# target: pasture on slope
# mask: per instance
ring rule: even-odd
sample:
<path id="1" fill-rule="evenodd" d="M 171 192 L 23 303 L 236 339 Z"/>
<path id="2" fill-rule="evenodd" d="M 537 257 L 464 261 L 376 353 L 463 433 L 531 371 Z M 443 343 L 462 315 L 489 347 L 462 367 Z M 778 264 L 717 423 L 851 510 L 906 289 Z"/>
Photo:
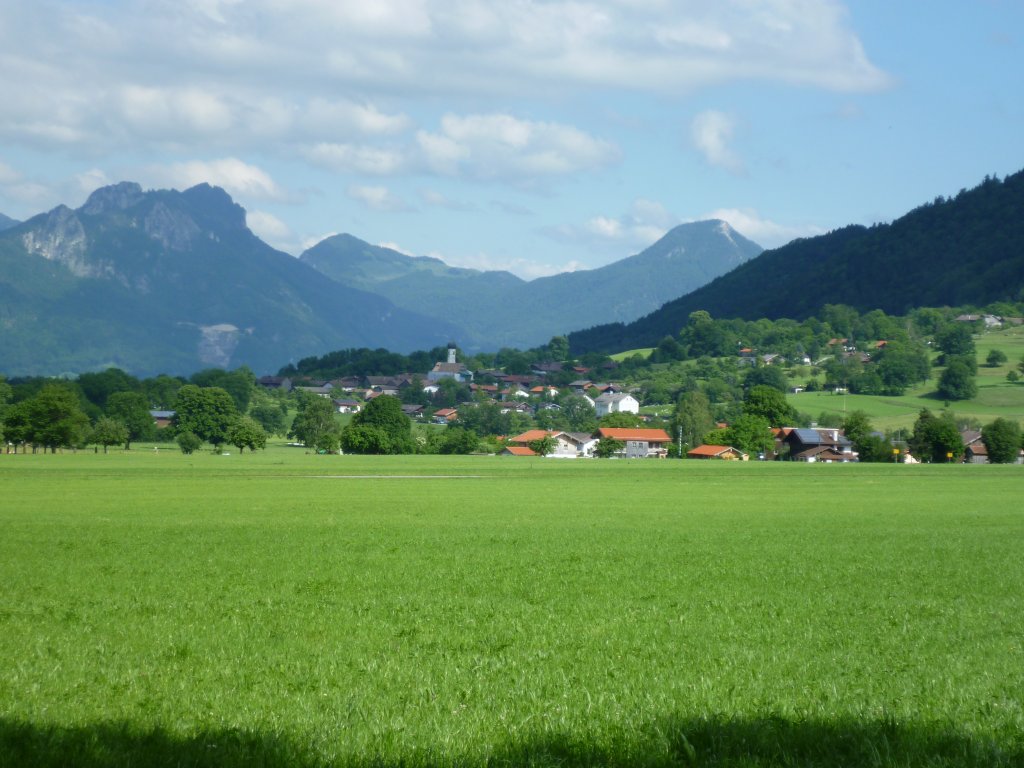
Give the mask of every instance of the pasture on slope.
<path id="1" fill-rule="evenodd" d="M 559 461 L 489 457 L 337 457 L 275 450 L 249 456 L 156 454 L 0 455 L 0 764 L 329 766 L 682 764 L 1019 765 L 1024 758 L 1024 518 L 1015 503 L 1022 467 L 757 464 L 651 461 Z"/>

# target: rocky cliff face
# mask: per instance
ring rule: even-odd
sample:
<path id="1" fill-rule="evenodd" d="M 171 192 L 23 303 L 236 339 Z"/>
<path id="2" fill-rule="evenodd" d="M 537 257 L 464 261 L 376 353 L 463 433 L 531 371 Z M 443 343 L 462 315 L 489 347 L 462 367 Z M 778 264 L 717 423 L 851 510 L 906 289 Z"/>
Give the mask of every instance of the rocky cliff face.
<path id="1" fill-rule="evenodd" d="M 111 270 L 111 264 L 88 259 L 88 241 L 84 227 L 75 212 L 62 205 L 54 209 L 36 226 L 22 236 L 23 245 L 29 253 L 63 264 L 77 277 L 97 277 L 108 276 Z"/>

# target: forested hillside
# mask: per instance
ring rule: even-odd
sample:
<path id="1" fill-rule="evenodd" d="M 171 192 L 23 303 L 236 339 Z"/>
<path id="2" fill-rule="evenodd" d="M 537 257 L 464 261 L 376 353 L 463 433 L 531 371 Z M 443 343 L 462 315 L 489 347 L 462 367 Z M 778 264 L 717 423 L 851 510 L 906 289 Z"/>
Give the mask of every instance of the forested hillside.
<path id="1" fill-rule="evenodd" d="M 904 314 L 913 307 L 977 305 L 1019 298 L 1024 287 L 1024 171 L 1003 179 L 987 178 L 978 186 L 948 199 L 940 197 L 889 224 L 846 227 L 823 236 L 795 241 L 785 246 L 765 252 L 701 288 L 632 323 L 603 325 L 569 335 L 573 352 L 602 351 L 652 346 L 665 336 L 678 334 L 692 311 L 707 310 L 713 317 L 804 319 L 816 313 L 826 304 L 845 304 L 862 311 L 880 309 L 891 314 Z"/>

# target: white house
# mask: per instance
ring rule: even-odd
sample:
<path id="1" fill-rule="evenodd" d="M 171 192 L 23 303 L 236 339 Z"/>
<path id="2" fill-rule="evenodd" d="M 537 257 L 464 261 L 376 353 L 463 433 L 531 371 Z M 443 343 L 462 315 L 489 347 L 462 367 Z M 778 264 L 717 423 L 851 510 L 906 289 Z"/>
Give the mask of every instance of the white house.
<path id="1" fill-rule="evenodd" d="M 611 413 L 626 412 L 635 414 L 639 414 L 639 403 L 632 395 L 624 393 L 606 393 L 595 399 L 595 410 L 598 418 L 602 417 Z"/>

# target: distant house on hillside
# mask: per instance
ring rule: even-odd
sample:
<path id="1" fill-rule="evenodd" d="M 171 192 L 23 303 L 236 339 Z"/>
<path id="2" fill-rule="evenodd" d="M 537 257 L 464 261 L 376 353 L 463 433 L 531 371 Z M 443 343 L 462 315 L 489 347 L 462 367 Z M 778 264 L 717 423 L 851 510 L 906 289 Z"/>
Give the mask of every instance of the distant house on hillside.
<path id="1" fill-rule="evenodd" d="M 639 414 L 639 403 L 632 395 L 624 393 L 618 393 L 606 392 L 595 399 L 595 407 L 597 418 L 613 413 L 626 412 L 635 414 Z"/>
<path id="2" fill-rule="evenodd" d="M 263 376 L 256 380 L 261 388 L 269 390 L 281 390 L 286 392 L 290 392 L 292 388 L 292 380 L 286 377 L 272 376 Z"/>

